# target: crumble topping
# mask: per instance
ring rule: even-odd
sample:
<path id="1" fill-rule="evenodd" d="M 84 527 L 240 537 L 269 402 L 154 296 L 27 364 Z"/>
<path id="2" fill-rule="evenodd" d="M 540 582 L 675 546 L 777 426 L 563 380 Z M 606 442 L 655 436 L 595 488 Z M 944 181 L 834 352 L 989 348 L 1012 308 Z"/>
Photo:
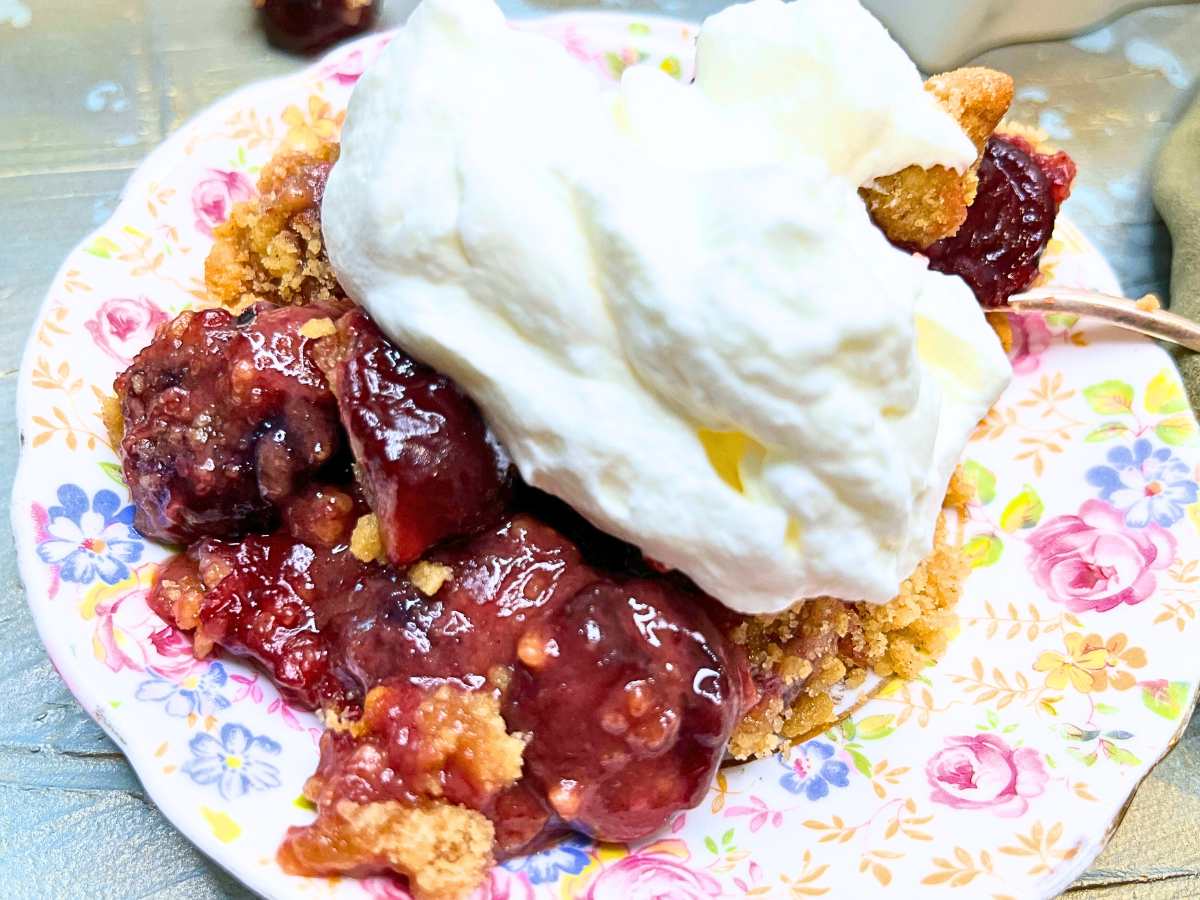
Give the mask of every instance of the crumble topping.
<path id="1" fill-rule="evenodd" d="M 103 398 L 101 402 L 100 417 L 108 437 L 110 444 L 114 450 L 119 452 L 121 441 L 124 435 L 125 427 L 124 419 L 119 398 L 115 394 Z"/>
<path id="2" fill-rule="evenodd" d="M 466 771 L 474 788 L 482 794 L 492 795 L 515 782 L 521 775 L 524 740 L 508 733 L 506 723 L 501 715 L 499 699 L 494 693 L 481 691 L 463 692 L 443 686 L 421 701 L 415 717 L 416 727 L 422 737 L 422 765 L 425 771 L 424 783 L 414 785 L 419 792 L 429 797 L 440 797 L 443 792 L 439 777 L 452 764 Z M 376 716 L 387 715 L 387 704 L 392 702 L 388 687 L 378 687 L 369 692 L 364 705 L 363 723 L 371 723 Z"/>
<path id="3" fill-rule="evenodd" d="M 310 339 L 317 339 L 335 334 L 336 328 L 331 318 L 326 317 L 322 318 L 312 319 L 302 325 L 299 330 L 300 336 Z"/>
<path id="4" fill-rule="evenodd" d="M 759 680 L 778 680 L 783 690 L 767 693 L 737 726 L 730 742 L 729 754 L 738 760 L 769 755 L 787 743 L 801 740 L 836 721 L 832 689 L 840 684 L 850 689 L 861 685 L 868 673 L 911 679 L 943 654 L 958 622 L 954 610 L 970 567 L 961 551 L 961 540 L 950 536 L 946 514 L 942 514 L 935 535 L 934 550 L 902 585 L 895 599 L 884 605 L 846 602 L 830 598 L 811 599 L 780 615 L 746 619 L 728 633 L 744 649 Z M 952 480 L 946 498 L 946 508 L 961 512 L 973 492 L 959 471 Z"/>
<path id="5" fill-rule="evenodd" d="M 258 182 L 258 197 L 235 205 L 227 222 L 214 229 L 215 242 L 205 263 L 205 279 L 210 296 L 224 304 L 239 309 L 261 299 L 287 303 L 344 303 L 344 296 L 327 259 L 320 228 L 320 203 L 328 173 L 338 155 L 338 144 L 331 142 L 318 145 L 314 152 L 287 151 L 277 154 L 263 169 Z"/>
<path id="6" fill-rule="evenodd" d="M 417 900 L 446 900 L 463 897 L 480 884 L 493 862 L 494 825 L 483 813 L 460 804 L 446 796 L 448 782 L 466 783 L 480 797 L 494 796 L 520 779 L 524 738 L 507 733 L 498 698 L 493 692 L 465 691 L 445 685 L 425 694 L 412 710 L 414 687 L 384 684 L 368 692 L 361 719 L 350 721 L 337 714 L 327 714 L 321 769 L 305 785 L 305 795 L 317 805 L 318 816 L 311 825 L 290 829 L 278 856 L 282 868 L 294 874 L 355 875 L 387 868 L 407 877 Z M 330 737 L 351 741 L 346 768 L 327 766 L 324 752 Z M 399 745 L 408 751 L 398 755 L 388 731 L 399 726 L 408 737 Z"/>
<path id="7" fill-rule="evenodd" d="M 373 512 L 360 517 L 355 524 L 350 541 L 350 552 L 359 560 L 363 562 L 386 562 L 386 556 L 378 518 Z"/>
<path id="8" fill-rule="evenodd" d="M 415 900 L 450 900 L 464 897 L 484 881 L 493 863 L 494 826 L 481 812 L 446 803 L 430 802 L 415 806 L 393 801 L 380 801 L 361 804 L 342 799 L 315 824 L 302 832 L 290 834 L 277 856 L 282 869 L 292 874 L 356 874 L 386 868 L 406 877 Z"/>
<path id="9" fill-rule="evenodd" d="M 892 241 L 922 248 L 956 233 L 965 220 L 977 188 L 978 156 L 975 165 L 963 174 L 939 165 L 928 169 L 912 166 L 891 175 L 876 179 L 875 184 L 860 191 L 874 219 Z M 1013 94 L 1013 81 L 1007 74 L 984 68 L 963 68 L 929 78 L 924 86 L 956 120 L 981 154 L 987 140 L 1009 108 Z"/>
<path id="10" fill-rule="evenodd" d="M 407 574 L 410 581 L 423 593 L 428 596 L 434 596 L 453 575 L 453 571 L 449 566 L 434 562 L 422 560 L 409 567 Z"/>

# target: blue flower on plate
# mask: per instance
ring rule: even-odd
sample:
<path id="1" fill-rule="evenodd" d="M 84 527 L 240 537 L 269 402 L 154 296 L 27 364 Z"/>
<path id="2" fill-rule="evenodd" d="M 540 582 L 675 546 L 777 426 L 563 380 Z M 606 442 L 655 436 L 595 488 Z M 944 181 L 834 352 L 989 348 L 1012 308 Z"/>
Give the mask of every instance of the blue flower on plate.
<path id="1" fill-rule="evenodd" d="M 524 873 L 533 885 L 552 883 L 562 876 L 579 874 L 589 863 L 592 844 L 588 838 L 574 834 L 551 847 L 524 857 L 511 859 L 504 862 L 503 866 L 510 871 Z"/>
<path id="2" fill-rule="evenodd" d="M 139 561 L 145 544 L 132 526 L 134 511 L 132 504 L 121 507 L 121 500 L 112 490 L 99 490 L 90 500 L 81 488 L 73 484 L 64 484 L 57 490 L 58 504 L 47 509 L 47 537 L 39 543 L 37 550 L 40 558 L 45 562 L 58 567 L 60 577 L 65 581 L 88 585 L 98 577 L 107 584 L 115 584 L 130 576 L 129 564 Z"/>
<path id="3" fill-rule="evenodd" d="M 1130 447 L 1115 447 L 1106 454 L 1109 465 L 1093 467 L 1086 472 L 1087 481 L 1100 489 L 1100 498 L 1123 510 L 1127 527 L 1140 528 L 1152 523 L 1168 528 L 1184 516 L 1186 506 L 1198 500 L 1198 486 L 1188 465 L 1166 448 L 1155 449 L 1149 440 L 1139 439 Z"/>
<path id="4" fill-rule="evenodd" d="M 214 661 L 202 673 L 192 674 L 178 681 L 167 678 L 154 669 L 147 669 L 150 679 L 141 683 L 135 693 L 136 699 L 147 702 L 162 702 L 167 715 L 183 718 L 192 714 L 207 715 L 230 706 L 230 701 L 220 693 L 228 678 L 224 665 Z"/>
<path id="5" fill-rule="evenodd" d="M 779 780 L 782 787 L 794 794 L 804 794 L 810 802 L 820 800 L 829 794 L 830 785 L 843 788 L 849 784 L 849 767 L 843 762 L 833 758 L 836 750 L 832 744 L 817 740 L 812 740 L 796 747 L 789 758 L 777 757 L 784 768 L 789 771 Z"/>
<path id="6" fill-rule="evenodd" d="M 274 740 L 262 735 L 256 736 L 241 724 L 228 723 L 221 727 L 218 738 L 206 733 L 196 734 L 188 744 L 193 756 L 181 769 L 196 783 L 202 785 L 216 784 L 222 797 L 230 801 L 251 791 L 273 789 L 281 784 L 278 768 L 266 759 L 280 755 L 281 745 Z"/>

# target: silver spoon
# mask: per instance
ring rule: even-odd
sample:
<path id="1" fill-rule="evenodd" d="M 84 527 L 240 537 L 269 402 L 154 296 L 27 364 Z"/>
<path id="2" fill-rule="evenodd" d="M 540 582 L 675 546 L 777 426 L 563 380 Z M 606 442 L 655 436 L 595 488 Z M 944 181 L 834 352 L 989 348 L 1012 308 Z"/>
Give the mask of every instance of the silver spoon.
<path id="1" fill-rule="evenodd" d="M 1195 351 L 1200 352 L 1200 324 L 1189 319 L 1162 309 L 1154 295 L 1149 295 L 1138 301 L 1089 290 L 1051 287 L 1035 289 L 1010 297 L 1007 307 L 986 311 L 1014 313 L 1041 312 L 1074 314 L 1093 318 Z"/>

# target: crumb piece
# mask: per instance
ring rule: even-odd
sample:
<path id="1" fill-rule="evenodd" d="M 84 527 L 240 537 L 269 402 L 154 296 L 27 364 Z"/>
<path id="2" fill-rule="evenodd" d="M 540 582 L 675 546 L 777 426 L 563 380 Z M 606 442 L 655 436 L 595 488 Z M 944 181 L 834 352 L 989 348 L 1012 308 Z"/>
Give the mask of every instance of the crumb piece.
<path id="1" fill-rule="evenodd" d="M 733 758 L 741 760 L 770 755 L 778 749 L 782 742 L 780 735 L 784 722 L 783 710 L 784 706 L 783 698 L 776 696 L 771 696 L 753 708 L 740 722 L 731 736 L 728 751 Z"/>
<path id="2" fill-rule="evenodd" d="M 215 640 L 201 629 L 197 629 L 193 634 L 193 654 L 196 659 L 201 660 L 206 658 L 212 651 L 215 645 Z"/>
<path id="3" fill-rule="evenodd" d="M 967 506 L 976 499 L 976 489 L 961 467 L 957 467 L 952 474 L 943 503 L 943 508 L 961 513 L 965 512 Z"/>
<path id="4" fill-rule="evenodd" d="M 100 417 L 107 433 L 112 449 L 120 458 L 121 452 L 121 442 L 124 435 L 124 420 L 120 400 L 115 395 L 106 396 L 101 400 Z"/>
<path id="5" fill-rule="evenodd" d="M 835 686 L 842 682 L 847 672 L 847 666 L 842 660 L 833 655 L 823 656 L 812 676 L 804 685 L 803 693 L 811 697 L 816 697 L 827 693 Z"/>
<path id="6" fill-rule="evenodd" d="M 559 783 L 549 788 L 547 795 L 550 804 L 558 815 L 565 820 L 569 820 L 577 816 L 584 797 L 583 789 L 576 781 L 569 779 L 560 779 Z"/>
<path id="7" fill-rule="evenodd" d="M 814 695 L 803 694 L 791 708 L 780 730 L 781 737 L 789 743 L 803 741 L 813 734 L 823 731 L 837 720 L 833 698 L 828 692 Z"/>
<path id="8" fill-rule="evenodd" d="M 1161 304 L 1157 297 L 1153 294 L 1148 293 L 1135 302 L 1136 309 L 1146 312 L 1153 312 L 1161 309 Z"/>
<path id="9" fill-rule="evenodd" d="M 553 638 L 548 637 L 538 629 L 534 628 L 522 634 L 517 643 L 517 657 L 526 668 L 535 671 L 543 669 L 549 660 L 558 656 L 557 644 Z"/>
<path id="10" fill-rule="evenodd" d="M 487 674 L 488 683 L 503 695 L 507 690 L 512 680 L 513 670 L 511 666 L 497 665 L 490 668 Z"/>
<path id="11" fill-rule="evenodd" d="M 936 526 L 933 551 L 901 586 L 895 599 L 885 604 L 849 603 L 825 597 L 806 601 L 781 614 L 746 618 L 728 630 L 729 637 L 742 646 L 760 682 L 784 687 L 767 693 L 736 727 L 729 746 L 729 754 L 738 760 L 774 754 L 781 746 L 808 738 L 837 720 L 833 692 L 836 687 L 861 687 L 869 674 L 912 678 L 943 654 L 958 622 L 954 613 L 969 566 L 957 541 L 950 538 L 945 514 Z M 972 498 L 973 490 L 961 471 L 956 471 L 947 490 L 946 509 L 960 511 Z"/>
<path id="12" fill-rule="evenodd" d="M 1005 73 L 983 67 L 966 67 L 930 77 L 924 86 L 955 119 L 980 152 L 1007 112 L 1012 102 L 1014 89 L 1013 79 Z"/>
<path id="13" fill-rule="evenodd" d="M 165 619 L 179 629 L 188 630 L 196 628 L 199 623 L 198 615 L 203 601 L 205 589 L 194 566 L 184 557 L 177 557 L 165 566 L 154 589 L 156 608 Z"/>
<path id="14" fill-rule="evenodd" d="M 416 719 L 425 757 L 424 764 L 435 780 L 451 767 L 469 776 L 471 782 L 481 794 L 494 795 L 520 779 L 525 741 L 507 733 L 507 727 L 500 713 L 499 699 L 492 692 L 452 690 L 443 686 L 419 704 Z M 374 688 L 365 699 L 363 721 L 372 721 L 374 703 L 386 701 L 386 688 Z M 437 796 L 440 785 L 425 785 L 427 795 Z"/>
<path id="15" fill-rule="evenodd" d="M 967 209 L 973 201 L 978 184 L 976 173 L 979 156 L 965 174 L 939 165 L 926 170 L 915 165 L 875 180 L 874 184 L 860 190 L 874 219 L 892 241 L 922 248 L 954 234 L 966 219 Z M 1013 81 L 1007 74 L 980 67 L 970 67 L 935 76 L 926 81 L 925 87 L 956 120 L 981 154 L 986 142 L 1008 109 L 1013 97 Z"/>
<path id="16" fill-rule="evenodd" d="M 985 316 L 986 320 L 998 337 L 1006 355 L 1012 353 L 1014 335 L 1009 317 L 1006 313 L 998 312 L 986 312 Z"/>
<path id="17" fill-rule="evenodd" d="M 195 629 L 192 635 L 193 655 L 198 659 L 205 659 L 212 651 L 215 641 L 200 627 L 199 614 L 204 600 L 205 588 L 201 571 L 193 559 L 186 554 L 180 554 L 169 560 L 161 569 L 147 601 L 150 608 L 169 624 L 186 632 Z"/>
<path id="18" fill-rule="evenodd" d="M 331 748 L 346 745 L 346 737 L 327 734 L 322 740 L 322 762 L 305 786 L 305 796 L 317 804 L 317 816 L 312 825 L 290 828 L 277 856 L 282 867 L 292 874 L 360 876 L 390 871 L 407 878 L 414 897 L 423 900 L 448 900 L 465 897 L 480 886 L 493 862 L 494 829 L 485 814 L 450 801 L 448 784 L 461 791 L 467 786 L 482 805 L 519 780 L 527 736 L 507 733 L 496 692 L 465 690 L 445 684 L 429 693 L 406 682 L 378 685 L 366 695 L 360 720 L 325 714 L 328 728 L 351 735 L 353 752 L 338 765 L 336 756 L 326 757 Z"/>
<path id="19" fill-rule="evenodd" d="M 302 337 L 310 339 L 317 339 L 335 334 L 337 329 L 332 319 L 327 317 L 311 319 L 305 322 L 299 329 L 299 333 Z"/>
<path id="20" fill-rule="evenodd" d="M 363 562 L 386 562 L 386 557 L 378 520 L 374 513 L 361 516 L 357 521 L 352 532 L 350 543 L 350 551 L 358 559 Z"/>
<path id="21" fill-rule="evenodd" d="M 235 205 L 228 220 L 214 230 L 215 242 L 205 262 L 205 281 L 211 296 L 228 307 L 239 308 L 260 300 L 289 304 L 323 303 L 343 306 L 345 299 L 328 259 L 320 228 L 320 204 L 327 175 L 338 155 L 339 145 L 329 142 L 307 151 L 287 151 L 276 154 L 263 169 L 258 184 L 258 197 Z"/>
<path id="22" fill-rule="evenodd" d="M 358 803 L 343 799 L 308 828 L 291 828 L 277 856 L 282 869 L 292 874 L 309 875 L 357 874 L 388 869 L 406 877 L 415 900 L 458 900 L 471 894 L 484 880 L 493 863 L 492 850 L 494 835 L 492 823 L 480 812 L 442 802 L 411 806 L 394 801 Z"/>
<path id="23" fill-rule="evenodd" d="M 1004 120 L 997 126 L 996 131 L 1005 135 L 1023 138 L 1033 147 L 1036 152 L 1051 155 L 1059 149 L 1050 142 L 1049 136 L 1043 129 L 1020 122 Z"/>
<path id="24" fill-rule="evenodd" d="M 453 575 L 453 571 L 449 566 L 439 563 L 421 560 L 409 567 L 407 574 L 410 581 L 421 591 L 428 596 L 434 596 L 440 589 Z"/>
<path id="25" fill-rule="evenodd" d="M 363 722 L 362 718 L 354 719 L 346 717 L 345 711 L 332 708 L 326 708 L 319 713 L 327 731 L 348 733 L 356 737 L 360 736 L 363 730 Z"/>
<path id="26" fill-rule="evenodd" d="M 525 738 L 508 734 L 497 692 L 465 690 L 444 685 L 431 692 L 385 683 L 372 688 L 365 697 L 360 718 L 352 719 L 340 712 L 326 710 L 324 716 L 327 729 L 354 737 L 360 751 L 367 749 L 387 757 L 388 747 L 399 739 L 402 745 L 420 749 L 411 759 L 412 765 L 400 769 L 393 759 L 390 781 L 393 788 L 401 789 L 409 795 L 427 799 L 441 799 L 447 774 L 467 782 L 478 797 L 491 798 L 518 780 L 522 769 Z M 341 796 L 330 797 L 329 790 L 337 791 L 323 762 L 317 773 L 306 782 L 305 794 L 323 809 Z M 367 778 L 361 770 L 354 778 L 362 780 Z"/>

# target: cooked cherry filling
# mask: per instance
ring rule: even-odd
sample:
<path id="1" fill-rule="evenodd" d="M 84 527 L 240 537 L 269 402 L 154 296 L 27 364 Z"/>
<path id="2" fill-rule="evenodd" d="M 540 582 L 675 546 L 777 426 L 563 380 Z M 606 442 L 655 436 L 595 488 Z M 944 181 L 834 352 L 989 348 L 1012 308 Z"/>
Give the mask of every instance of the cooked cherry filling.
<path id="1" fill-rule="evenodd" d="M 1040 258 L 1051 237 L 1060 204 L 1068 197 L 1076 168 L 1068 155 L 1061 152 L 1052 155 L 1038 154 L 1024 138 L 995 135 L 988 141 L 978 170 L 979 186 L 966 220 L 955 235 L 932 244 L 925 252 L 933 269 L 964 278 L 984 307 L 1002 306 L 1009 297 L 1029 287 L 1037 276 Z"/>
<path id="2" fill-rule="evenodd" d="M 124 473 L 135 503 L 135 525 L 145 536 L 168 542 L 187 542 L 205 535 L 227 535 L 269 526 L 275 505 L 289 497 L 310 475 L 331 461 L 342 444 L 335 400 L 311 355 L 313 341 L 299 333 L 304 324 L 329 314 L 319 307 L 274 307 L 263 302 L 235 317 L 224 309 L 185 313 L 161 327 L 153 342 L 115 382 L 125 424 L 122 446 Z"/>
<path id="3" fill-rule="evenodd" d="M 359 465 L 359 482 L 379 522 L 388 559 L 398 566 L 416 561 L 428 547 L 447 538 L 480 530 L 502 514 L 510 487 L 509 461 L 495 440 L 491 438 L 475 405 L 447 378 L 418 363 L 386 339 L 364 312 L 355 309 L 338 320 L 337 335 L 322 345 L 316 357 L 328 377 L 338 401 L 342 421 Z"/>
<path id="4" fill-rule="evenodd" d="M 481 810 L 496 822 L 502 854 L 522 851 L 566 830 L 580 830 L 606 840 L 626 840 L 652 833 L 675 812 L 699 802 L 724 752 L 730 733 L 754 694 L 744 659 L 709 620 L 700 597 L 668 581 L 605 575 L 585 563 L 573 543 L 534 519 L 518 514 L 480 535 L 432 553 L 423 564 L 442 573 L 445 580 L 429 596 L 393 567 L 357 560 L 341 542 L 321 544 L 297 527 L 232 543 L 205 539 L 165 573 L 151 600 L 155 609 L 181 627 L 195 627 L 197 639 L 258 660 L 291 697 L 309 706 L 328 709 L 353 726 L 324 735 L 321 768 L 310 788 L 319 803 L 366 802 L 442 797 Z M 410 719 L 437 686 L 497 692 L 507 731 L 528 735 L 522 779 L 501 798 L 501 784 L 480 788 L 477 780 L 429 766 L 429 747 L 414 746 Z"/>

